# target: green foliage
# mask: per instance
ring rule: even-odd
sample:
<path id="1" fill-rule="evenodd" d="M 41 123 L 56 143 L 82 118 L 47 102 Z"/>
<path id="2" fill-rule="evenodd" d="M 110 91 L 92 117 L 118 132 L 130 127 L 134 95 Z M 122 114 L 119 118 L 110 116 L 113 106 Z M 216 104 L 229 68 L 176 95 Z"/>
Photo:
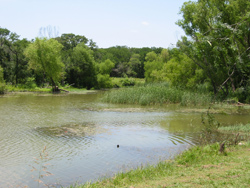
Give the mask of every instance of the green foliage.
<path id="1" fill-rule="evenodd" d="M 99 63 L 101 64 L 97 64 L 98 70 L 99 73 L 102 74 L 110 74 L 111 70 L 112 72 L 112 67 L 113 69 L 115 65 L 110 59 L 109 59 L 105 60 L 106 61 Z"/>
<path id="2" fill-rule="evenodd" d="M 109 88 L 113 87 L 112 82 L 112 80 L 110 78 L 110 73 L 112 69 L 115 65 L 114 64 L 111 60 L 108 59 L 106 60 L 105 61 L 100 63 L 101 64 L 96 64 L 97 69 L 98 73 L 97 77 L 98 87 L 99 88 Z"/>
<path id="3" fill-rule="evenodd" d="M 51 80 L 53 87 L 60 80 L 63 74 L 63 71 L 64 65 L 61 61 L 61 50 L 63 46 L 57 41 L 53 39 L 49 39 L 49 40 L 45 38 L 42 39 L 36 38 L 36 40 L 31 44 L 27 47 L 24 53 L 25 55 L 29 60 L 29 67 L 34 70 L 43 74 L 49 79 Z"/>
<path id="4" fill-rule="evenodd" d="M 202 121 L 203 127 L 202 131 L 206 133 L 211 134 L 218 130 L 218 129 L 220 125 L 221 124 L 217 121 L 216 121 L 215 117 L 211 114 L 210 115 L 209 111 L 205 114 L 207 115 L 202 114 Z"/>
<path id="5" fill-rule="evenodd" d="M 93 51 L 83 43 L 79 43 L 73 50 L 72 56 L 71 58 L 70 67 L 68 70 L 68 76 L 67 80 L 70 84 L 74 83 L 76 87 L 78 87 L 82 88 L 87 87 L 87 89 L 89 89 L 95 86 L 97 81 L 96 75 L 95 62 L 93 56 Z"/>
<path id="6" fill-rule="evenodd" d="M 157 60 L 158 58 L 157 54 L 156 53 L 152 51 L 152 52 L 147 53 L 145 59 L 147 62 L 152 62 Z"/>
<path id="7" fill-rule="evenodd" d="M 26 77 L 30 76 L 30 70 L 28 70 L 28 63 L 26 59 L 25 60 L 24 52 L 25 48 L 29 45 L 29 41 L 26 39 L 19 40 L 19 36 L 15 33 L 11 33 L 10 36 L 9 40 L 7 43 L 8 48 L 10 53 L 9 52 L 10 58 L 10 64 L 12 64 L 12 68 L 13 70 L 12 75 L 13 75 L 11 79 L 9 81 L 13 84 L 17 85 L 18 84 L 22 84 Z"/>
<path id="8" fill-rule="evenodd" d="M 198 69 L 196 65 L 192 62 L 192 60 L 185 55 L 181 54 L 177 56 L 179 57 L 174 57 L 164 65 L 161 72 L 164 74 L 164 79 L 169 82 L 174 86 L 180 86 L 188 88 L 192 88 L 194 89 L 196 87 L 197 83 L 202 82 L 202 80 L 204 80 L 202 72 L 202 70 Z"/>
<path id="9" fill-rule="evenodd" d="M 140 61 L 140 55 L 138 54 L 133 54 L 130 59 L 129 64 L 128 62 L 129 68 L 127 72 L 128 76 L 135 77 L 139 77 L 136 75 L 140 75 L 142 71 L 142 65 Z"/>
<path id="10" fill-rule="evenodd" d="M 94 57 L 95 57 L 96 62 L 103 62 L 108 59 L 110 59 L 114 64 L 115 62 L 115 68 L 112 70 L 111 75 L 113 77 L 122 77 L 126 75 L 133 77 L 142 78 L 144 77 L 144 64 L 145 58 L 147 53 L 152 52 L 157 53 L 155 54 L 160 54 L 162 48 L 130 48 L 126 46 L 114 46 L 116 47 L 112 47 L 105 49 L 95 49 Z"/>
<path id="11" fill-rule="evenodd" d="M 146 62 L 144 64 L 145 76 L 146 82 L 157 82 L 162 81 L 164 80 L 162 74 L 160 72 L 164 64 L 164 62 L 160 56 L 161 55 L 157 56 L 158 55 L 154 52 L 150 52 L 145 56 Z"/>
<path id="12" fill-rule="evenodd" d="M 82 43 L 87 44 L 88 40 L 85 36 L 78 35 L 72 34 L 74 33 L 70 33 L 68 34 L 63 34 L 59 37 L 55 38 L 57 41 L 63 45 L 63 49 L 64 51 L 73 50 L 73 48 L 75 48 L 78 44 Z"/>
<path id="13" fill-rule="evenodd" d="M 97 76 L 98 88 L 111 88 L 113 87 L 112 82 L 110 78 L 110 75 L 108 74 L 98 74 Z"/>
<path id="14" fill-rule="evenodd" d="M 145 78 L 147 82 L 167 82 L 174 86 L 186 88 L 191 89 L 196 89 L 197 84 L 205 82 L 205 77 L 202 70 L 187 56 L 176 48 L 170 50 L 164 49 L 162 51 L 158 56 L 155 52 L 151 52 L 146 55 L 146 60 L 144 68 L 145 68 Z"/>
<path id="15" fill-rule="evenodd" d="M 116 88 L 124 87 L 137 86 L 141 86 L 145 85 L 145 80 L 140 78 L 130 78 L 126 76 L 125 77 L 119 78 L 115 77 L 111 77 L 113 87 Z"/>
<path id="16" fill-rule="evenodd" d="M 121 79 L 120 82 L 122 86 L 134 86 L 135 84 L 135 80 L 132 78 L 124 77 L 126 78 Z"/>
<path id="17" fill-rule="evenodd" d="M 35 78 L 33 77 L 28 77 L 24 85 L 24 88 L 33 89 L 37 87 L 37 86 L 35 82 Z"/>
<path id="18" fill-rule="evenodd" d="M 231 92 L 235 93 L 240 87 L 247 88 L 249 85 L 249 65 L 249 53 L 250 55 L 249 46 L 250 43 L 249 38 L 250 32 L 249 28 L 250 14 L 250 2 L 247 0 L 223 0 L 219 1 L 211 0 L 202 0 L 194 2 L 190 1 L 183 4 L 180 13 L 182 14 L 183 18 L 176 23 L 183 28 L 188 38 L 184 37 L 177 44 L 180 50 L 184 53 L 201 69 L 206 77 L 206 81 L 210 82 L 214 93 L 225 98 Z M 244 94 L 240 96 L 242 102 L 247 99 L 247 95 Z"/>
<path id="19" fill-rule="evenodd" d="M 3 70 L 1 66 L 0 67 L 0 94 L 3 94 L 5 89 L 5 82 L 3 76 Z"/>

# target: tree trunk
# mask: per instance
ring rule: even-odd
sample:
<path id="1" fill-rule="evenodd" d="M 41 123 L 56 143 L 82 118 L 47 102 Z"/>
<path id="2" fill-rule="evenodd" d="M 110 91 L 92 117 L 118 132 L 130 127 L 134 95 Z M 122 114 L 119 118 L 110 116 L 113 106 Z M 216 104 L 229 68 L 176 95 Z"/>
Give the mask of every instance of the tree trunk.
<path id="1" fill-rule="evenodd" d="M 16 65 L 15 69 L 16 83 L 16 87 L 18 84 L 18 76 L 19 62 L 18 56 L 16 53 Z"/>
<path id="2" fill-rule="evenodd" d="M 56 85 L 52 77 L 51 76 L 52 87 L 52 91 L 55 92 L 60 92 L 59 87 L 58 89 L 58 85 L 57 87 Z"/>
<path id="3" fill-rule="evenodd" d="M 235 92 L 236 91 L 233 79 L 231 78 L 230 77 L 231 83 L 231 84 L 233 92 Z"/>

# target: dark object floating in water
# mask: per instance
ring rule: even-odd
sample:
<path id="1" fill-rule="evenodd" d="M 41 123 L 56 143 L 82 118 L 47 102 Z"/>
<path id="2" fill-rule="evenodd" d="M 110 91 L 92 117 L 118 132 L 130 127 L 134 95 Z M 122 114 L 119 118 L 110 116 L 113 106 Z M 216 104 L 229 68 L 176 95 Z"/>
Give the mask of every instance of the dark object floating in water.
<path id="1" fill-rule="evenodd" d="M 119 148 L 119 145 L 117 145 L 117 148 Z"/>

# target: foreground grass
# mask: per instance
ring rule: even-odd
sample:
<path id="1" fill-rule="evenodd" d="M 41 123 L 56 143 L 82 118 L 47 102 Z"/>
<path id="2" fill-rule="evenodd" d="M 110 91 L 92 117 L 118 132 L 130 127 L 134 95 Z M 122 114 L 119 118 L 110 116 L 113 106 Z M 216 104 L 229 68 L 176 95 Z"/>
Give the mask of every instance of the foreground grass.
<path id="1" fill-rule="evenodd" d="M 162 104 L 175 103 L 179 103 L 182 105 L 206 105 L 210 103 L 211 101 L 211 96 L 208 94 L 187 91 L 174 87 L 170 87 L 166 84 L 162 83 L 163 84 L 149 84 L 142 86 L 133 87 L 127 88 L 123 88 L 116 90 L 110 90 L 112 91 L 106 93 L 103 99 L 104 102 L 114 103 L 127 104 L 138 104 L 143 105 Z"/>
<path id="2" fill-rule="evenodd" d="M 232 146 L 226 149 L 225 153 L 219 153 L 219 144 L 216 144 L 204 146 L 196 146 L 186 151 L 180 155 L 173 161 L 167 161 L 159 163 L 157 166 L 149 166 L 143 169 L 139 168 L 125 173 L 118 173 L 115 177 L 96 182 L 92 184 L 78 185 L 71 186 L 71 188 L 80 188 L 103 187 L 152 187 L 169 187 L 167 186 L 176 187 L 250 187 L 250 144 L 245 142 L 245 145 Z"/>

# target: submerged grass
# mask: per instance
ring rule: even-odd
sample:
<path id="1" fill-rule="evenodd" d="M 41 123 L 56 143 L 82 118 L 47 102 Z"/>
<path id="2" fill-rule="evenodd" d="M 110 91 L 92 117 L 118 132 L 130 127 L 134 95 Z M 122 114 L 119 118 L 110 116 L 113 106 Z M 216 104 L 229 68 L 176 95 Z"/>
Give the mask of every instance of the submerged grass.
<path id="1" fill-rule="evenodd" d="M 134 87 L 117 89 L 118 90 L 112 90 L 106 93 L 103 98 L 102 100 L 105 102 L 113 103 L 128 104 L 136 104 L 145 105 L 160 104 L 179 103 L 184 106 L 189 105 L 206 105 L 210 103 L 211 101 L 211 96 L 208 94 L 201 93 L 188 91 L 178 88 L 174 87 L 169 87 L 169 85 L 164 83 L 160 83 L 162 84 L 146 84 L 148 85 Z"/>
<path id="2" fill-rule="evenodd" d="M 201 186 L 210 187 L 250 187 L 250 162 L 249 158 L 250 152 L 250 143 L 245 143 L 245 145 L 229 146 L 223 153 L 219 152 L 220 146 L 217 142 L 215 144 L 203 146 L 195 146 L 176 157 L 175 161 L 167 161 L 161 162 L 155 166 L 149 166 L 145 168 L 140 168 L 124 173 L 118 173 L 115 177 L 98 181 L 94 183 L 89 183 L 82 185 L 75 185 L 70 187 L 82 188 L 101 187 L 169 187 L 167 186 L 176 187 L 203 187 Z"/>

